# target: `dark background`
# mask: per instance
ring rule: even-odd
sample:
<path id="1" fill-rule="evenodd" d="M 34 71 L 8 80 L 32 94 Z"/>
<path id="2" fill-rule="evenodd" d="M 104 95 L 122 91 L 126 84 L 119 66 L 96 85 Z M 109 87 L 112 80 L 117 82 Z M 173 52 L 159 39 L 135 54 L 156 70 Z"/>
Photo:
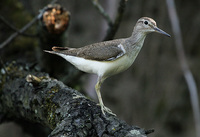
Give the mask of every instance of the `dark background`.
<path id="1" fill-rule="evenodd" d="M 157 22 L 157 26 L 173 36 L 170 38 L 155 33 L 147 36 L 142 49 L 133 65 L 126 71 L 107 79 L 103 84 L 101 91 L 105 105 L 111 109 L 121 119 L 132 125 L 136 125 L 147 129 L 154 128 L 156 132 L 149 136 L 162 137 L 191 137 L 195 136 L 195 132 L 194 121 L 188 88 L 182 73 L 179 60 L 178 61 L 174 39 L 168 13 L 166 2 L 159 0 L 129 0 L 120 26 L 116 34 L 115 38 L 129 37 L 137 20 L 141 17 L 145 16 L 153 18 Z M 75 0 L 67 1 L 61 0 L 60 4 L 68 10 L 71 14 L 71 20 L 69 29 L 67 33 L 68 39 L 66 46 L 73 47 L 81 47 L 89 44 L 98 42 L 103 40 L 108 26 L 106 22 L 95 8 L 89 0 Z M 200 33 L 200 0 L 175 0 L 176 7 L 180 22 L 185 52 L 189 66 L 195 78 L 198 90 L 200 87 L 200 47 L 199 43 Z M 50 1 L 30 0 L 8 0 L 0 2 L 0 14 L 12 24 L 18 28 L 22 28 L 26 24 Z M 35 49 L 39 44 L 38 38 L 32 37 L 28 37 L 18 36 L 15 40 L 0 51 L 1 56 L 4 62 L 14 60 L 17 58 L 26 59 L 30 61 L 34 60 L 33 57 L 38 55 Z M 85 74 L 80 77 L 83 84 L 74 87 L 95 98 L 94 85 L 96 82 L 96 77 L 89 74 Z M 15 128 L 17 131 L 9 129 L 8 125 L 14 126 L 10 123 L 5 123 L 0 126 L 0 137 L 13 136 L 31 136 L 24 133 L 19 127 Z M 112 18 L 115 18 L 119 0 L 99 0 L 102 5 Z M 10 36 L 14 31 L 0 22 L 0 43 Z M 38 31 L 37 23 L 26 32 L 34 34 Z M 18 131 L 19 133 L 14 133 Z"/>

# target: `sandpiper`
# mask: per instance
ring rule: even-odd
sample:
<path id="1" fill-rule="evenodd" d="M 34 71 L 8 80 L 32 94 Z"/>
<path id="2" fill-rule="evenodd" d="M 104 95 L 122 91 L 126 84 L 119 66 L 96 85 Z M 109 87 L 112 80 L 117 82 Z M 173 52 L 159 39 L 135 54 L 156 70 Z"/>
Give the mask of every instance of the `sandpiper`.
<path id="1" fill-rule="evenodd" d="M 152 32 L 157 32 L 165 35 L 169 37 L 170 37 L 170 35 L 157 27 L 156 23 L 153 19 L 146 17 L 141 17 L 137 22 L 133 30 L 132 35 L 128 38 L 117 39 L 109 41 L 106 41 L 85 46 L 80 48 L 58 47 L 53 47 L 52 50 L 54 51 L 49 51 L 43 50 L 46 52 L 50 53 L 55 54 L 62 57 L 69 62 L 74 65 L 78 69 L 87 73 L 93 73 L 98 75 L 98 79 L 95 88 L 101 108 L 103 114 L 105 115 L 105 111 L 113 115 L 115 115 L 110 109 L 104 106 L 101 95 L 100 90 L 101 85 L 105 79 L 111 76 L 126 70 L 127 69 L 132 65 L 143 45 L 146 35 Z"/>

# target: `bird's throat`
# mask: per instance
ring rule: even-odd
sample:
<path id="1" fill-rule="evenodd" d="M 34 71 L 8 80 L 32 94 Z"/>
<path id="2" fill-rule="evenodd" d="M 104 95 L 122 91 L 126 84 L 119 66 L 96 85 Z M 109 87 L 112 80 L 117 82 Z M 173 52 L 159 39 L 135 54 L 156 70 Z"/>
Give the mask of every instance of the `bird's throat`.
<path id="1" fill-rule="evenodd" d="M 133 63 L 135 59 L 139 53 L 144 43 L 145 37 L 146 39 L 146 34 L 142 33 L 133 33 L 131 37 L 129 37 L 127 41 L 128 41 L 128 43 L 126 47 L 127 54 L 133 61 Z"/>

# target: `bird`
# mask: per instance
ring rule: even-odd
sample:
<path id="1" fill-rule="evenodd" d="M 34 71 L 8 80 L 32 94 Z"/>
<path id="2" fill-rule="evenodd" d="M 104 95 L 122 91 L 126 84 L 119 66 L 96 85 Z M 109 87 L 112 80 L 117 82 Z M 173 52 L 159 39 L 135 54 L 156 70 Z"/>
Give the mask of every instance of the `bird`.
<path id="1" fill-rule="evenodd" d="M 62 57 L 73 65 L 78 69 L 84 72 L 89 73 L 97 74 L 98 78 L 97 77 L 97 82 L 95 86 L 96 93 L 98 98 L 102 113 L 106 116 L 106 112 L 112 115 L 116 115 L 108 108 L 104 105 L 101 94 L 100 90 L 101 86 L 105 79 L 128 69 L 133 63 L 138 55 L 138 54 L 143 46 L 144 41 L 147 35 L 152 32 L 156 32 L 171 37 L 169 34 L 157 27 L 156 22 L 152 18 L 146 17 L 142 17 L 137 21 L 135 25 L 131 36 L 127 38 L 123 38 L 107 41 L 92 44 L 78 48 L 62 47 L 55 47 L 57 46 L 52 47 L 52 51 L 45 50 L 43 51 L 48 53 L 55 54 Z"/>

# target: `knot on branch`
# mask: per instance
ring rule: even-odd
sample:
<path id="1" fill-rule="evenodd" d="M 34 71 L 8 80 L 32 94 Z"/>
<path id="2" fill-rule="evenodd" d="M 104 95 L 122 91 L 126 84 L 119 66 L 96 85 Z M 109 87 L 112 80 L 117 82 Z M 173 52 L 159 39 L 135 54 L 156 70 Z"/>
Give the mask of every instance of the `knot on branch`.
<path id="1" fill-rule="evenodd" d="M 68 28 L 70 19 L 70 12 L 66 11 L 66 9 L 65 9 L 58 4 L 51 4 L 49 5 L 48 5 L 44 11 L 43 10 L 41 21 L 43 25 L 49 33 L 54 34 L 60 34 L 66 30 Z"/>

